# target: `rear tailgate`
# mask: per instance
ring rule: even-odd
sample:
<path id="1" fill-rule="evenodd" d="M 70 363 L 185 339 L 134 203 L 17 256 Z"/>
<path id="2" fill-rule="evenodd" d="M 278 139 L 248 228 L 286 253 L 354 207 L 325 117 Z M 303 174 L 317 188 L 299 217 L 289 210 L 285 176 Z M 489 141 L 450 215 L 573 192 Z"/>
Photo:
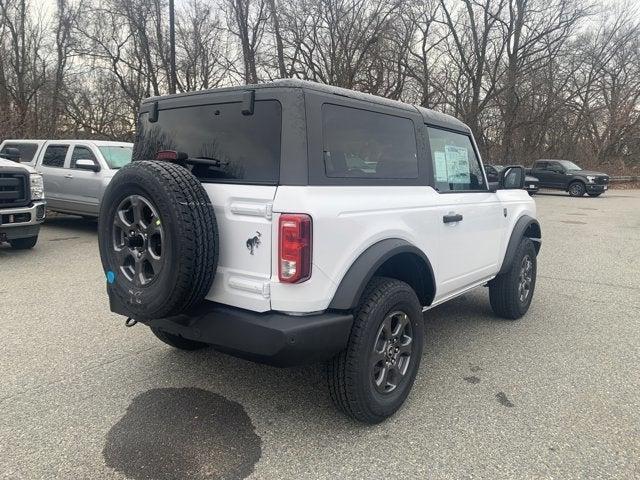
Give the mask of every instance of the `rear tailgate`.
<path id="1" fill-rule="evenodd" d="M 277 187 L 271 186 L 208 183 L 203 185 L 214 206 L 219 232 L 219 257 L 217 273 L 207 299 L 213 301 L 245 308 L 256 311 L 267 311 L 271 309 L 269 289 L 272 265 L 272 204 Z"/>
<path id="2" fill-rule="evenodd" d="M 143 105 L 138 126 L 138 136 L 134 149 L 134 159 L 157 158 L 159 152 L 170 152 L 177 157 L 187 158 L 192 172 L 201 182 L 214 206 L 219 232 L 219 259 L 217 272 L 213 285 L 206 298 L 212 301 L 260 312 L 270 310 L 270 282 L 272 267 L 272 203 L 277 189 L 281 154 L 282 104 L 265 93 L 256 92 L 255 99 L 246 92 L 226 91 L 199 95 L 171 97 Z"/>

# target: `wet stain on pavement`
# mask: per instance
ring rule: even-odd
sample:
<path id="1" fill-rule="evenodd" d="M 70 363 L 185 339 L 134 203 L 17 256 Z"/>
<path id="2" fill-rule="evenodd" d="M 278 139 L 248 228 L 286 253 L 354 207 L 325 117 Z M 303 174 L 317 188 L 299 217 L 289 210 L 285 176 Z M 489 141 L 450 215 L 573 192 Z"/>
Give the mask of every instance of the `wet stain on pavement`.
<path id="1" fill-rule="evenodd" d="M 51 242 L 60 241 L 64 241 L 69 240 L 81 238 L 78 236 L 69 236 L 71 237 L 67 237 L 53 238 L 48 240 Z"/>
<path id="2" fill-rule="evenodd" d="M 468 377 L 463 377 L 463 381 L 464 380 L 469 383 L 474 384 L 480 383 L 480 378 L 476 376 L 466 376 Z"/>
<path id="3" fill-rule="evenodd" d="M 251 474 L 261 455 L 261 439 L 255 432 L 253 424 L 242 406 L 219 395 L 199 388 L 164 388 L 150 390 L 136 397 L 128 407 L 126 413 L 109 431 L 103 453 L 107 465 L 131 479 L 241 479 Z"/>
<path id="4" fill-rule="evenodd" d="M 498 392 L 496 395 L 496 399 L 497 399 L 499 403 L 506 407 L 514 407 L 514 405 L 508 398 L 504 392 Z"/>

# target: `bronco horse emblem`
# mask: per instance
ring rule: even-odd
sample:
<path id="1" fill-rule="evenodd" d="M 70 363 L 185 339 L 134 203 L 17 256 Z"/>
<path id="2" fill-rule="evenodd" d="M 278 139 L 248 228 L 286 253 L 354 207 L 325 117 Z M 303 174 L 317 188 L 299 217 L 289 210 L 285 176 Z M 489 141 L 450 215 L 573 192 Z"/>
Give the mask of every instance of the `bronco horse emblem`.
<path id="1" fill-rule="evenodd" d="M 249 250 L 251 255 L 254 255 L 254 250 L 257 249 L 261 242 L 260 237 L 261 239 L 261 233 L 258 231 L 256 231 L 256 236 L 255 236 L 251 238 L 246 241 L 246 246 L 248 250 Z"/>

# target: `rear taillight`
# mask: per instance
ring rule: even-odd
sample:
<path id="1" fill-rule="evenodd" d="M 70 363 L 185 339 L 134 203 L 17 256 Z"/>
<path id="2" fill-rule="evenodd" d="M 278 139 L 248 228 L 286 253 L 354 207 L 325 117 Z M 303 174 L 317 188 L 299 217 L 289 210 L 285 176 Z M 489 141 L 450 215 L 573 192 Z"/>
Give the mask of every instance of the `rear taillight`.
<path id="1" fill-rule="evenodd" d="M 310 216 L 305 214 L 281 214 L 279 220 L 279 281 L 289 283 L 299 283 L 309 279 L 311 275 L 312 249 L 312 221 Z"/>

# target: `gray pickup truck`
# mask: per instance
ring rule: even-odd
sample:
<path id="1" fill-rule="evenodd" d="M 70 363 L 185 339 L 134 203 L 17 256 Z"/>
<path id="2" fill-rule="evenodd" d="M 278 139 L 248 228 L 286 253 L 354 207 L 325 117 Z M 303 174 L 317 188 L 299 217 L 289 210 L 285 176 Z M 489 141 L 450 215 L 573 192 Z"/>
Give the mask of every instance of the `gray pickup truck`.
<path id="1" fill-rule="evenodd" d="M 0 157 L 0 243 L 7 242 L 15 249 L 30 249 L 36 245 L 41 224 L 44 220 L 46 211 L 42 176 L 36 173 L 34 169 L 27 165 L 22 165 L 13 159 L 9 159 Z"/>
<path id="2" fill-rule="evenodd" d="M 78 215 L 90 218 L 94 218 L 98 216 L 100 202 L 105 189 L 117 170 L 131 161 L 133 144 L 122 142 L 90 140 L 6 140 L 0 146 L 0 155 L 9 150 L 19 150 L 22 164 L 31 166 L 42 175 L 49 209 L 53 211 Z"/>

